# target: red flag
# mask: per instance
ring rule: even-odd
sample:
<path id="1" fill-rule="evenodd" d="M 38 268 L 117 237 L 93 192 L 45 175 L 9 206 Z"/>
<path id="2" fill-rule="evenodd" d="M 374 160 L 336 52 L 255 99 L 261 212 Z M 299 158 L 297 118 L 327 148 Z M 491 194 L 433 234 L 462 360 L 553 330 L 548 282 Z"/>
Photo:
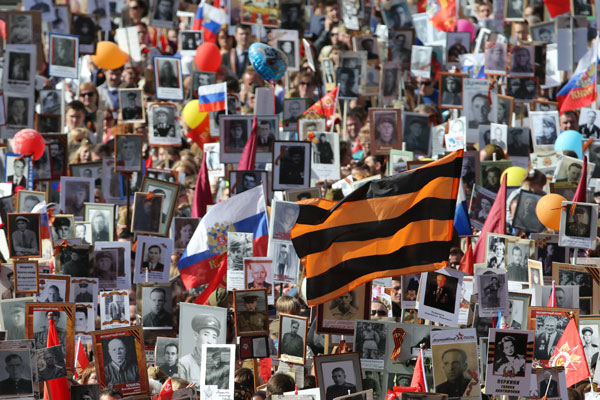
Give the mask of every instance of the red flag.
<path id="1" fill-rule="evenodd" d="M 431 11 L 427 10 L 431 16 L 429 20 L 434 27 L 439 31 L 454 32 L 456 29 L 457 22 L 456 13 L 456 0 L 433 0 L 428 7 Z"/>
<path id="2" fill-rule="evenodd" d="M 59 378 L 47 381 L 44 387 L 44 399 L 61 400 L 70 400 L 70 392 L 66 376 Z M 58 337 L 54 319 L 50 313 L 48 320 L 49 328 L 47 342 L 47 348 L 59 345 L 61 344 Z"/>
<path id="3" fill-rule="evenodd" d="M 336 110 L 336 105 L 338 94 L 339 86 L 334 89 L 328 93 L 304 112 L 303 115 L 313 112 L 321 116 L 330 117 L 334 115 Z"/>
<path id="4" fill-rule="evenodd" d="M 557 304 L 556 297 L 556 283 L 554 280 L 552 283 L 552 288 L 551 293 L 549 299 L 547 303 L 547 307 L 555 308 L 557 307 L 556 302 Z"/>
<path id="5" fill-rule="evenodd" d="M 565 368 L 566 380 L 567 388 L 589 378 L 590 373 L 581 339 L 575 319 L 571 318 L 568 324 L 556 346 L 548 364 L 553 367 L 559 367 L 561 366 Z"/>
<path id="6" fill-rule="evenodd" d="M 580 180 L 574 196 L 572 202 L 586 202 L 587 188 L 587 168 L 588 160 L 586 154 L 583 157 L 583 166 Z"/>
<path id="7" fill-rule="evenodd" d="M 202 165 L 197 177 L 196 186 L 194 193 L 193 205 L 192 206 L 192 217 L 197 218 L 202 218 L 206 214 L 207 206 L 214 204 L 209 181 L 206 157 L 203 157 Z"/>
<path id="8" fill-rule="evenodd" d="M 257 117 L 254 115 L 253 120 L 251 135 L 244 148 L 239 165 L 238 166 L 238 170 L 242 170 L 247 171 L 255 169 L 255 162 L 257 146 Z"/>
<path id="9" fill-rule="evenodd" d="M 543 0 L 548 10 L 549 15 L 553 18 L 559 15 L 571 12 L 570 2 L 563 0 Z"/>
<path id="10" fill-rule="evenodd" d="M 485 250 L 487 246 L 487 233 L 505 234 L 506 230 L 506 190 L 507 184 L 505 175 L 502 180 L 502 183 L 495 200 L 482 229 L 474 249 L 474 263 L 482 263 L 485 259 Z"/>
<path id="11" fill-rule="evenodd" d="M 474 257 L 472 247 L 471 237 L 467 237 L 467 247 L 465 253 L 461 259 L 460 264 L 459 270 L 465 273 L 470 276 L 473 276 L 474 268 Z"/>
<path id="12" fill-rule="evenodd" d="M 82 344 L 81 339 L 79 336 L 76 347 L 75 362 L 75 373 L 74 378 L 77 379 L 89 365 L 90 363 L 88 359 Z"/>
<path id="13" fill-rule="evenodd" d="M 423 348 L 419 349 L 419 353 L 416 364 L 414 368 L 413 374 L 411 382 L 410 387 L 418 387 L 420 392 L 428 392 L 427 384 L 425 374 L 423 359 Z"/>
<path id="14" fill-rule="evenodd" d="M 222 257 L 221 265 L 220 266 L 206 288 L 204 290 L 197 298 L 194 303 L 203 305 L 207 303 L 209 297 L 220 285 L 226 287 L 227 287 L 225 280 L 226 276 L 227 268 L 227 251 L 218 257 Z M 218 258 L 214 261 L 218 262 Z"/>
<path id="15" fill-rule="evenodd" d="M 169 378 L 162 387 L 160 392 L 158 396 L 158 400 L 171 400 L 173 395 L 173 390 L 172 385 L 171 378 Z"/>
<path id="16" fill-rule="evenodd" d="M 361 143 L 360 138 L 357 138 L 353 145 L 352 149 L 352 153 L 353 155 L 358 152 L 362 150 L 363 150 L 362 144 Z"/>

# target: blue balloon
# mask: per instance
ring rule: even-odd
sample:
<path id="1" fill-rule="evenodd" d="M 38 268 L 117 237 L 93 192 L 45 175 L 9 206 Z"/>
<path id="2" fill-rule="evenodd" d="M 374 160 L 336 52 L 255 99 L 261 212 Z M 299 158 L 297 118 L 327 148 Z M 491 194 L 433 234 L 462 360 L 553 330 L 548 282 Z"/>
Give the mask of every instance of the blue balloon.
<path id="1" fill-rule="evenodd" d="M 564 151 L 569 150 L 574 151 L 577 155 L 579 159 L 583 159 L 582 147 L 582 143 L 583 137 L 579 132 L 572 130 L 568 130 L 561 133 L 558 137 L 555 142 L 555 150 L 560 151 Z"/>
<path id="2" fill-rule="evenodd" d="M 284 76 L 287 66 L 287 56 L 282 51 L 263 43 L 253 43 L 250 47 L 248 52 L 249 58 L 253 66 L 262 78 L 269 82 L 274 81 L 279 81 Z"/>

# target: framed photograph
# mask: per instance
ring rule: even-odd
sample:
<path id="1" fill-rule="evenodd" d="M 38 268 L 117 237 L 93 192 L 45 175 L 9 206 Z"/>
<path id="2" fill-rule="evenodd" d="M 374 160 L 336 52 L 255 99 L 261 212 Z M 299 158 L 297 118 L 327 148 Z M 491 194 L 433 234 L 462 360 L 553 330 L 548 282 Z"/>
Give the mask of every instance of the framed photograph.
<path id="1" fill-rule="evenodd" d="M 536 212 L 536 208 L 538 201 L 543 195 L 523 190 L 521 190 L 518 196 L 517 204 L 514 213 L 512 226 L 516 228 L 521 229 L 527 232 L 533 232 L 535 233 L 542 232 L 545 228 L 538 219 Z"/>
<path id="2" fill-rule="evenodd" d="M 346 353 L 342 354 L 317 356 L 314 357 L 316 376 L 321 399 L 332 400 L 338 397 L 359 392 L 363 390 L 362 381 L 362 375 L 360 363 L 360 358 L 358 353 Z"/>
<path id="3" fill-rule="evenodd" d="M 165 373 L 170 377 L 176 376 L 178 372 L 179 348 L 179 338 L 163 337 L 157 337 L 154 354 L 155 365 L 156 365 Z"/>
<path id="4" fill-rule="evenodd" d="M 246 143 L 251 133 L 251 128 L 252 120 L 244 116 L 226 116 L 224 115 L 219 117 L 220 137 L 220 143 L 222 144 L 220 147 L 220 161 L 223 163 L 238 163 Z"/>
<path id="5" fill-rule="evenodd" d="M 531 241 L 527 239 L 515 239 L 509 241 L 506 250 L 506 260 L 509 280 L 515 282 L 528 283 L 527 264 L 527 260 L 530 258 L 532 251 Z"/>
<path id="6" fill-rule="evenodd" d="M 528 283 L 530 288 L 532 288 L 536 285 L 544 285 L 543 274 L 543 267 L 542 262 L 530 259 L 528 261 Z"/>
<path id="7" fill-rule="evenodd" d="M 280 50 L 286 55 L 288 68 L 291 71 L 299 71 L 300 57 L 298 35 L 297 31 L 293 31 L 288 32 L 282 31 L 286 33 L 276 38 L 275 43 L 275 47 Z"/>
<path id="8" fill-rule="evenodd" d="M 218 398 L 229 398 L 233 397 L 234 389 L 234 377 L 236 362 L 236 345 L 232 344 L 209 344 L 202 347 L 202 361 L 200 372 L 200 384 L 202 396 L 206 398 L 208 393 L 218 396 Z"/>
<path id="9" fill-rule="evenodd" d="M 284 99 L 283 108 L 283 112 L 284 130 L 298 131 L 298 123 L 299 117 L 301 117 L 308 107 L 308 99 L 304 98 L 291 98 L 287 99 Z"/>
<path id="10" fill-rule="evenodd" d="M 496 195 L 497 194 L 478 185 L 473 185 L 472 194 L 469 209 L 469 213 L 471 224 L 477 229 L 481 229 L 487 219 L 492 206 L 495 200 Z"/>
<path id="11" fill-rule="evenodd" d="M 508 153 L 511 158 L 516 157 L 529 157 L 530 137 L 529 128 L 525 127 L 508 127 L 507 134 L 507 141 Z"/>
<path id="12" fill-rule="evenodd" d="M 402 123 L 402 111 L 399 109 L 385 109 L 369 108 L 369 118 L 371 130 L 371 142 L 373 154 L 382 155 L 388 155 L 392 148 L 402 148 L 402 132 L 399 128 Z"/>
<path id="13" fill-rule="evenodd" d="M 552 21 L 537 23 L 530 26 L 531 35 L 534 41 L 538 41 L 548 43 L 556 43 L 556 23 L 553 19 Z"/>
<path id="14" fill-rule="evenodd" d="M 273 190 L 285 190 L 290 189 L 305 188 L 310 186 L 310 168 L 311 162 L 310 158 L 311 150 L 311 143 L 307 142 L 293 141 L 274 141 L 273 150 L 273 182 L 272 186 Z"/>
<path id="15" fill-rule="evenodd" d="M 130 322 L 130 312 L 128 291 L 124 290 L 115 290 L 111 291 L 99 291 L 100 325 L 102 330 L 125 327 L 129 326 Z"/>
<path id="16" fill-rule="evenodd" d="M 262 184 L 264 189 L 265 198 L 268 198 L 267 194 L 269 186 L 268 183 L 268 172 L 260 170 L 242 171 L 233 170 L 229 171 L 230 195 L 237 195 Z"/>
<path id="17" fill-rule="evenodd" d="M 70 276 L 66 275 L 46 274 L 39 274 L 39 292 L 35 299 L 39 302 L 50 302 L 54 303 L 63 302 L 68 302 L 70 299 Z"/>
<path id="18" fill-rule="evenodd" d="M 361 362 L 362 369 L 384 369 L 385 361 L 385 357 L 387 329 L 387 325 L 379 322 L 365 321 L 357 320 L 355 323 L 355 345 L 354 349 L 360 354 Z"/>
<path id="19" fill-rule="evenodd" d="M 97 38 L 97 32 L 98 28 L 96 22 L 95 16 L 81 13 L 74 13 L 72 16 L 72 20 L 71 24 L 72 28 L 72 34 L 79 36 L 79 48 L 80 54 L 95 54 Z"/>
<path id="20" fill-rule="evenodd" d="M 531 102 L 537 97 L 538 93 L 538 82 L 536 78 L 507 77 L 506 95 L 513 97 L 515 102 L 519 103 Z"/>
<path id="21" fill-rule="evenodd" d="M 24 258 L 37 258 L 41 257 L 41 241 L 40 232 L 41 214 L 31 213 L 8 213 L 8 235 L 9 251 L 10 257 L 15 259 Z"/>
<path id="22" fill-rule="evenodd" d="M 507 44 L 499 42 L 485 42 L 485 55 L 484 68 L 485 74 L 492 75 L 506 75 L 507 63 L 506 59 L 507 49 Z"/>
<path id="23" fill-rule="evenodd" d="M 72 373 L 74 364 L 74 313 L 75 305 L 72 303 L 39 303 L 25 303 L 26 317 L 26 323 L 25 328 L 26 338 L 34 340 L 36 349 L 47 348 L 48 326 L 48 319 L 53 316 L 58 336 L 63 352 L 66 353 L 66 363 L 68 371 Z"/>
<path id="24" fill-rule="evenodd" d="M 234 304 L 236 336 L 254 336 L 267 335 L 269 322 L 267 300 L 267 293 L 265 289 L 253 289 L 249 290 L 234 290 Z"/>
<path id="25" fill-rule="evenodd" d="M 521 77 L 523 76 L 530 77 L 534 75 L 535 58 L 535 46 L 531 45 L 510 45 L 510 76 L 516 76 Z"/>
<path id="26" fill-rule="evenodd" d="M 74 219 L 73 215 L 60 214 L 54 216 L 54 220 L 51 226 L 51 233 L 52 239 L 54 243 L 60 243 L 63 241 L 73 239 L 75 238 L 74 223 Z"/>
<path id="27" fill-rule="evenodd" d="M 64 176 L 60 178 L 61 189 L 60 194 L 60 208 L 66 214 L 73 214 L 76 220 L 83 220 L 85 203 L 94 200 L 94 190 L 95 186 L 93 178 L 70 177 Z"/>
<path id="28" fill-rule="evenodd" d="M 269 304 L 273 304 L 274 300 L 273 295 L 273 260 L 267 257 L 245 257 L 243 261 L 244 263 L 244 288 L 251 289 L 265 289 L 267 292 L 268 300 Z"/>
<path id="29" fill-rule="evenodd" d="M 153 61 L 155 78 L 156 94 L 156 98 L 163 100 L 184 100 L 183 91 L 182 74 L 181 65 L 181 61 L 178 57 L 164 56 L 154 56 Z M 163 1 L 170 1 L 168 0 L 160 0 Z M 169 10 L 172 12 L 173 8 Z"/>
<path id="30" fill-rule="evenodd" d="M 56 133 L 61 131 L 61 125 L 62 121 L 60 115 L 46 114 L 35 114 L 35 125 L 36 129 L 41 133 Z"/>
<path id="31" fill-rule="evenodd" d="M 198 87 L 217 83 L 216 78 L 216 73 L 212 72 L 198 71 L 194 71 L 192 75 L 192 82 L 191 86 L 189 90 L 190 94 L 189 97 L 196 99 L 198 98 Z M 231 107 L 229 98 L 228 97 L 227 106 L 227 113 L 232 114 L 236 113 L 236 107 Z M 197 34 L 202 34 L 202 31 L 192 31 Z M 191 55 L 195 55 L 196 48 L 194 48 Z M 232 103 L 235 104 L 235 101 Z"/>
<path id="32" fill-rule="evenodd" d="M 142 171 L 142 155 L 143 135 L 139 134 L 116 134 L 114 142 L 115 149 L 114 147 L 116 161 L 115 164 L 115 172 L 138 172 Z"/>
<path id="33" fill-rule="evenodd" d="M 308 330 L 308 318 L 283 313 L 279 315 L 279 344 L 277 357 L 284 362 L 293 363 L 304 365 L 306 354 L 306 342 Z"/>
<path id="34" fill-rule="evenodd" d="M 567 202 L 563 201 L 562 205 L 560 226 L 559 239 L 559 245 L 565 247 L 570 247 L 586 249 L 591 249 L 595 244 L 597 234 L 598 218 L 598 204 Z"/>
<path id="35" fill-rule="evenodd" d="M 312 152 L 311 175 L 311 179 L 340 179 L 340 167 L 339 136 L 337 133 L 327 132 L 321 132 L 317 134 L 312 142 Z"/>
<path id="36" fill-rule="evenodd" d="M 31 157 L 21 157 L 21 155 L 13 153 L 6 153 L 4 158 L 5 172 L 5 182 L 13 184 L 13 192 L 16 192 L 15 188 L 19 187 L 31 190 L 33 189 L 33 170 Z"/>
<path id="37" fill-rule="evenodd" d="M 448 269 L 443 269 L 438 271 L 424 273 L 426 274 L 422 276 L 421 286 L 425 288 L 420 293 L 420 307 L 418 313 L 418 318 L 425 318 L 451 326 L 456 326 L 457 324 L 460 296 L 459 294 L 462 286 L 462 275 Z"/>
<path id="38" fill-rule="evenodd" d="M 171 239 L 173 239 L 175 251 L 183 252 L 186 248 L 200 222 L 200 218 L 184 217 L 175 217 L 171 226 Z"/>
<path id="39" fill-rule="evenodd" d="M 478 268 L 475 272 L 479 302 L 479 317 L 493 317 L 498 315 L 499 309 L 505 315 L 509 315 L 508 284 L 507 273 L 504 269 L 496 268 Z"/>
<path id="40" fill-rule="evenodd" d="M 154 234 L 160 234 L 160 221 L 162 213 L 162 205 L 164 201 L 164 195 L 141 192 L 136 192 L 134 198 L 134 206 L 132 224 L 132 231 L 137 233 Z"/>
<path id="41" fill-rule="evenodd" d="M 574 16 L 578 16 L 589 17 L 594 16 L 594 4 L 591 4 L 584 0 L 570 0 L 571 8 L 571 14 Z M 550 397 L 552 396 L 547 396 Z"/>
<path id="42" fill-rule="evenodd" d="M 14 95 L 11 93 L 4 96 L 6 112 L 6 122 L 7 128 L 9 128 L 16 132 L 24 128 L 33 122 L 33 113 L 29 112 L 32 105 L 32 101 L 28 96 L 18 95 Z"/>
<path id="43" fill-rule="evenodd" d="M 564 286 L 573 287 L 578 292 L 579 302 L 578 300 L 580 315 L 598 314 L 599 300 L 598 294 L 599 290 L 598 286 L 593 284 L 593 279 L 589 269 L 583 266 L 560 263 L 553 263 L 553 272 L 552 277 L 559 285 Z"/>
<path id="44" fill-rule="evenodd" d="M 4 388 L 1 397 L 33 397 L 34 393 L 33 386 L 33 375 L 32 370 L 36 370 L 32 356 L 33 352 L 27 347 L 26 343 L 20 343 L 18 347 L 7 342 L 2 342 L 5 346 L 0 347 L 0 365 L 3 369 L 0 375 L 0 379 L 3 383 Z"/>
<path id="45" fill-rule="evenodd" d="M 185 30 L 179 32 L 179 41 L 181 44 L 181 53 L 187 55 L 195 55 L 196 50 L 203 42 L 203 31 Z"/>
<path id="46" fill-rule="evenodd" d="M 358 98 L 359 87 L 359 83 L 356 76 L 358 73 L 357 71 L 353 71 L 350 67 L 345 67 L 341 66 L 336 69 L 335 73 L 336 79 L 336 85 L 340 87 L 338 94 L 338 98 L 341 100 L 349 100 Z"/>
<path id="47" fill-rule="evenodd" d="M 39 284 L 38 280 L 39 276 L 38 271 L 38 261 L 33 261 L 26 260 L 28 261 L 15 261 L 13 265 L 14 275 L 14 285 L 15 293 L 20 294 L 37 294 L 39 290 Z"/>
<path id="48" fill-rule="evenodd" d="M 501 161 L 483 161 L 480 163 L 481 173 L 481 183 L 484 188 L 494 193 L 497 193 L 500 187 L 501 183 L 500 179 L 503 171 L 513 165 L 511 160 L 503 160 Z"/>
<path id="49" fill-rule="evenodd" d="M 559 240 L 559 235 L 549 234 L 535 234 L 531 233 L 531 238 L 535 243 L 535 259 L 542 263 L 543 276 L 551 277 L 553 268 L 552 263 L 555 262 L 563 263 L 568 262 L 568 253 L 564 247 L 559 246 L 558 242 Z"/>
<path id="50" fill-rule="evenodd" d="M 223 308 L 193 304 L 194 303 L 180 303 L 179 323 L 180 331 L 179 343 L 180 354 L 178 372 L 178 376 L 190 382 L 195 384 L 197 389 L 200 390 L 200 377 L 197 372 L 201 366 L 201 360 L 198 360 L 198 354 L 202 355 L 202 349 L 204 345 L 217 344 L 225 344 L 227 332 L 227 310 Z"/>
<path id="51" fill-rule="evenodd" d="M 168 102 L 156 102 L 148 105 L 149 115 L 149 134 L 148 139 L 151 146 L 181 146 L 181 136 L 178 124 L 179 122 L 179 112 L 176 104 Z"/>
<path id="52" fill-rule="evenodd" d="M 440 75 L 440 80 L 439 85 L 441 89 L 441 95 L 439 98 L 439 104 L 441 108 L 453 108 L 462 109 L 463 105 L 463 99 L 462 95 L 463 91 L 463 80 L 465 79 L 466 75 L 458 73 L 448 73 L 442 72 Z"/>
<path id="53" fill-rule="evenodd" d="M 499 394 L 519 394 L 525 396 L 529 395 L 531 383 L 530 380 L 531 366 L 533 359 L 532 345 L 534 340 L 533 332 L 490 328 L 489 341 L 488 360 L 486 378 L 486 390 L 489 385 L 490 393 Z M 510 380 L 506 382 L 508 376 Z"/>
<path id="54" fill-rule="evenodd" d="M 138 236 L 136 251 L 135 270 L 133 283 L 146 282 L 168 282 L 171 262 L 172 246 L 172 240 L 168 238 L 153 237 L 147 236 Z"/>
<path id="55" fill-rule="evenodd" d="M 509 96 L 498 94 L 497 98 L 496 119 L 497 123 L 506 125 L 510 127 L 512 126 L 512 118 L 514 110 L 514 98 Z M 510 143 L 510 137 L 509 140 Z"/>
<path id="56" fill-rule="evenodd" d="M 41 202 L 46 200 L 46 193 L 37 191 L 20 190 L 17 194 L 17 211 L 24 213 L 30 213 L 35 206 Z"/>
<path id="57" fill-rule="evenodd" d="M 166 236 L 168 235 L 179 191 L 179 185 L 155 179 L 144 177 L 141 188 L 141 192 L 146 192 L 164 196 L 162 204 L 159 231 L 159 235 Z"/>
<path id="58" fill-rule="evenodd" d="M 401 62 L 404 69 L 409 69 L 411 58 L 411 47 L 414 42 L 414 29 L 389 29 L 388 25 L 389 32 L 388 35 L 388 59 L 392 62 Z"/>
<path id="59" fill-rule="evenodd" d="M 327 58 L 328 59 L 322 59 L 320 60 L 322 75 L 322 79 L 325 85 L 325 90 L 329 91 L 334 89 L 336 85 L 336 80 L 334 71 L 334 67 L 333 63 L 331 59 Z"/>
<path id="60" fill-rule="evenodd" d="M 52 180 L 60 180 L 61 176 L 67 176 L 67 164 L 68 166 L 67 157 L 67 139 L 65 134 L 44 134 L 43 136 L 47 144 L 50 144 L 50 153 L 52 172 Z"/>
<path id="61" fill-rule="evenodd" d="M 145 110 L 142 93 L 142 89 L 119 89 L 119 98 L 120 110 L 123 122 L 145 122 Z"/>
<path id="62" fill-rule="evenodd" d="M 406 144 L 405 149 L 419 155 L 428 155 L 430 147 L 431 137 L 429 119 L 426 115 L 415 113 L 404 112 L 402 119 L 402 141 Z"/>
<path id="63" fill-rule="evenodd" d="M 114 241 L 114 231 L 115 209 L 113 204 L 85 203 L 84 208 L 85 221 L 91 222 L 91 230 L 89 234 L 91 238 L 90 244 L 100 241 Z"/>
<path id="64" fill-rule="evenodd" d="M 504 7 L 504 19 L 507 21 L 523 21 L 524 19 L 523 12 L 524 14 L 524 3 L 522 2 L 507 0 L 505 0 Z"/>
<path id="65" fill-rule="evenodd" d="M 3 10 L 6 16 L 5 20 L 6 26 L 6 44 L 22 44 L 41 43 L 42 14 L 35 12 L 38 10 L 26 11 L 9 11 Z M 57 32 L 59 31 L 53 30 L 51 32 Z M 54 6 L 56 12 L 57 6 Z M 63 33 L 70 33 L 68 32 L 60 32 Z"/>
<path id="66" fill-rule="evenodd" d="M 130 277 L 129 268 L 125 269 L 124 264 L 130 260 L 130 249 L 131 245 L 123 243 L 128 249 L 123 247 L 120 242 L 97 242 L 95 244 L 93 257 L 94 261 L 94 277 L 99 278 L 99 287 L 104 290 L 121 289 Z"/>
<path id="67" fill-rule="evenodd" d="M 459 56 L 470 52 L 471 48 L 471 36 L 465 32 L 448 32 L 446 36 L 446 57 L 447 63 L 459 63 Z"/>
<path id="68" fill-rule="evenodd" d="M 141 325 L 128 327 L 92 332 L 93 346 L 96 357 L 96 371 L 100 387 L 113 387 L 118 389 L 126 396 L 144 395 L 148 397 L 149 391 L 143 337 Z"/>
<path id="69" fill-rule="evenodd" d="M 140 283 L 137 287 L 138 296 L 141 296 L 137 303 L 139 311 L 142 317 L 142 325 L 144 329 L 172 329 L 173 323 L 172 290 L 170 284 L 150 283 Z"/>
<path id="70" fill-rule="evenodd" d="M 96 188 L 101 188 L 102 182 L 102 162 L 92 162 L 86 163 L 69 164 L 70 176 L 76 177 L 93 178 Z"/>
<path id="71" fill-rule="evenodd" d="M 338 82 L 341 85 L 337 97 L 342 98 L 345 94 L 348 98 L 361 92 L 364 86 L 366 80 L 367 60 L 367 52 L 363 51 L 345 51 L 340 53 L 339 60 L 340 70 L 344 71 L 342 75 L 337 76 Z M 353 76 L 351 79 L 348 75 L 348 71 L 352 71 Z"/>
<path id="72" fill-rule="evenodd" d="M 576 323 L 578 320 L 578 311 L 575 309 L 567 309 L 540 307 L 529 307 L 528 312 L 528 323 L 527 330 L 535 330 L 534 359 L 539 361 L 543 367 L 548 362 L 570 319 L 570 313 L 573 312 Z"/>
<path id="73" fill-rule="evenodd" d="M 370 319 L 369 315 L 370 309 L 370 300 L 371 288 L 370 284 L 365 284 L 328 302 L 318 305 L 317 332 L 322 333 L 331 333 L 348 335 L 352 335 L 354 331 L 354 320 L 366 320 Z"/>
<path id="74" fill-rule="evenodd" d="M 272 144 L 276 137 L 279 127 L 279 122 L 277 116 L 257 116 L 257 148 L 256 152 L 257 162 L 261 162 L 261 160 L 266 160 L 271 161 L 272 153 Z"/>
<path id="75" fill-rule="evenodd" d="M 313 198 L 320 198 L 321 193 L 320 188 L 316 187 L 301 189 L 285 190 L 284 195 L 287 201 L 296 202 L 302 200 Z"/>
<path id="76" fill-rule="evenodd" d="M 176 19 L 174 14 L 174 10 L 177 10 L 179 1 L 177 0 L 161 0 L 153 3 L 150 11 L 151 17 L 150 25 L 157 27 L 164 28 L 174 28 L 176 24 Z"/>
<path id="77" fill-rule="evenodd" d="M 509 292 L 510 311 L 509 315 L 506 316 L 508 325 L 510 329 L 524 329 L 527 325 L 527 311 L 529 306 L 531 302 L 531 294 L 527 293 L 519 293 Z"/>
<path id="78" fill-rule="evenodd" d="M 387 62 L 383 64 L 381 76 L 380 87 L 380 91 L 381 95 L 384 100 L 388 99 L 393 100 L 398 98 L 400 85 L 399 82 L 401 78 L 402 64 L 399 62 Z"/>
<path id="79" fill-rule="evenodd" d="M 78 79 L 79 42 L 79 36 L 60 34 L 52 32 L 50 35 L 49 44 L 49 75 L 57 77 Z"/>
<path id="80" fill-rule="evenodd" d="M 308 140 L 308 136 L 311 131 L 315 135 L 320 132 L 326 132 L 326 119 L 302 119 L 298 121 L 298 128 L 299 138 L 302 140 Z"/>
<path id="81" fill-rule="evenodd" d="M 25 303 L 33 302 L 35 299 L 32 297 L 12 298 L 12 293 L 10 298 L 4 299 L 0 302 L 0 310 L 2 317 L 2 326 L 7 332 L 6 340 L 21 340 L 26 339 L 25 331 L 26 327 L 26 308 Z M 10 270 L 10 278 L 11 280 L 13 275 L 12 270 Z"/>
<path id="82" fill-rule="evenodd" d="M 369 64 L 367 68 L 366 77 L 366 81 L 363 90 L 363 94 L 369 96 L 373 96 L 379 94 L 380 90 L 380 71 L 376 65 Z"/>
<path id="83" fill-rule="evenodd" d="M 61 102 L 62 94 L 62 90 L 41 90 L 39 100 L 41 114 L 62 115 L 62 100 Z"/>

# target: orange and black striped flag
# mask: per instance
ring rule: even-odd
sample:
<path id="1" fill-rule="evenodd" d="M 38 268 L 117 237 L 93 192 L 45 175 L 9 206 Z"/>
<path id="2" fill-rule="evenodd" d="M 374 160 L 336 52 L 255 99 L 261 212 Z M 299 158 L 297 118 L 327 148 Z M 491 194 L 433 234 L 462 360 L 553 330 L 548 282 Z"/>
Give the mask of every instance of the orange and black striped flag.
<path id="1" fill-rule="evenodd" d="M 459 150 L 417 169 L 379 180 L 369 182 L 338 202 L 323 200 L 310 204 L 299 204 L 299 214 L 291 235 L 294 247 L 305 266 L 307 299 L 309 306 L 317 305 L 338 297 L 373 279 L 435 270 L 445 266 L 448 260 L 458 188 L 460 183 L 463 151 Z"/>

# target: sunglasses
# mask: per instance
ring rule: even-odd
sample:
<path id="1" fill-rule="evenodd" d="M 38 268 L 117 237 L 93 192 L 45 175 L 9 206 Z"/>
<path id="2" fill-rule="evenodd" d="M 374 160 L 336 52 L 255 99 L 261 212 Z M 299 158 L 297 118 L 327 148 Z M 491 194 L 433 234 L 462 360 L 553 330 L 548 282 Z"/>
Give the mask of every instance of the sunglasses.
<path id="1" fill-rule="evenodd" d="M 379 310 L 371 310 L 371 315 L 374 316 L 376 315 L 381 317 L 389 315 L 387 311 Z"/>
<path id="2" fill-rule="evenodd" d="M 84 93 L 80 93 L 80 97 L 91 97 L 96 94 L 94 93 L 96 92 L 86 92 Z"/>

